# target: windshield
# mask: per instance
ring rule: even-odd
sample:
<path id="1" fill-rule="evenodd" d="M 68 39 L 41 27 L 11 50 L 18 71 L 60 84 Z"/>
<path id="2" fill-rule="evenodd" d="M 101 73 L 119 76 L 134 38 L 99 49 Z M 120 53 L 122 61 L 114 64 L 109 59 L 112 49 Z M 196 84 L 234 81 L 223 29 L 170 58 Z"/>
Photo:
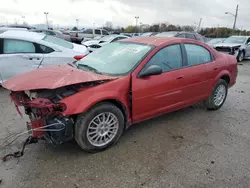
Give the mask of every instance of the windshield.
<path id="1" fill-rule="evenodd" d="M 64 48 L 73 49 L 73 44 L 64 40 L 51 36 L 47 35 L 43 38 L 43 40 L 51 43 L 54 44 L 64 47 Z"/>
<path id="2" fill-rule="evenodd" d="M 122 75 L 126 74 L 132 70 L 141 60 L 153 47 L 151 46 L 140 44 L 120 42 L 114 42 L 116 43 L 111 43 L 99 49 L 88 55 L 77 63 L 77 68 L 86 70 L 86 67 L 91 67 L 90 71 L 94 70 L 99 73 L 111 75 Z"/>
<path id="3" fill-rule="evenodd" d="M 239 36 L 234 36 L 230 37 L 224 40 L 224 43 L 233 43 L 240 44 L 245 42 L 247 38 L 248 37 L 241 36 L 243 37 Z"/>
<path id="4" fill-rule="evenodd" d="M 163 33 L 159 33 L 154 36 L 160 36 L 173 37 L 178 33 L 176 32 L 161 32 Z"/>
<path id="5" fill-rule="evenodd" d="M 211 45 L 220 43 L 224 40 L 220 39 L 211 39 L 211 40 L 207 42 L 207 44 L 211 44 Z"/>

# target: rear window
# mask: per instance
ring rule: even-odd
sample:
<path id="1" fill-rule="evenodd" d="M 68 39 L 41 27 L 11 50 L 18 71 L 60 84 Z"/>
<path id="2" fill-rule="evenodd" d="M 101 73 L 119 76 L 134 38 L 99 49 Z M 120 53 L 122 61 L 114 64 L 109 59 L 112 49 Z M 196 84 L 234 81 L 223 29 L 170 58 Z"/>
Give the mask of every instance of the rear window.
<path id="1" fill-rule="evenodd" d="M 64 40 L 51 36 L 48 36 L 48 35 L 44 37 L 43 40 L 50 43 L 66 48 L 71 49 L 73 49 L 73 44 Z"/>

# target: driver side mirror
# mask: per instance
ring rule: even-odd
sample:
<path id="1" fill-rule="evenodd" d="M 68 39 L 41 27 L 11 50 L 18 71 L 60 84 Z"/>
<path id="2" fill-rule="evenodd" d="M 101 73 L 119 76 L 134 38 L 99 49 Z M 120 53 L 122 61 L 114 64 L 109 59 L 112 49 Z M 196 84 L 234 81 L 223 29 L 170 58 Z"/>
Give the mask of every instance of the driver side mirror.
<path id="1" fill-rule="evenodd" d="M 139 74 L 140 79 L 141 78 L 146 77 L 153 75 L 158 75 L 162 73 L 162 68 L 160 66 L 156 65 L 152 65 L 150 66 Z"/>
<path id="2" fill-rule="evenodd" d="M 248 42 L 247 45 L 250 45 L 250 42 Z"/>

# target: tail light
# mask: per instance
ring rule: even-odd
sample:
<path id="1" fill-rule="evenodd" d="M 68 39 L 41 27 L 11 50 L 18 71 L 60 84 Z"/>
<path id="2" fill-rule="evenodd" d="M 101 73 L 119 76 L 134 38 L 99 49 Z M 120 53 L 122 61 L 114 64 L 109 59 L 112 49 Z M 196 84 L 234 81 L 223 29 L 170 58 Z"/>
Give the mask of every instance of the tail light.
<path id="1" fill-rule="evenodd" d="M 78 33 L 77 34 L 76 32 L 75 37 L 78 37 Z"/>
<path id="2" fill-rule="evenodd" d="M 74 59 L 78 60 L 77 61 L 82 59 L 82 58 L 86 56 L 87 55 L 76 55 L 78 56 L 74 56 Z"/>

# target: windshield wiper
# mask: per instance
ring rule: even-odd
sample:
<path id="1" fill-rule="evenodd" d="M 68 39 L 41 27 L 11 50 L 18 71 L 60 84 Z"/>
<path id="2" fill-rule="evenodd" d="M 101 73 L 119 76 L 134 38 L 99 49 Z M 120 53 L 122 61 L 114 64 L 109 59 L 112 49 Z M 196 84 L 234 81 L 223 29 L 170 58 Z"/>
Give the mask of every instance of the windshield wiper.
<path id="1" fill-rule="evenodd" d="M 77 68 L 82 67 L 83 67 L 88 70 L 92 72 L 94 72 L 98 74 L 103 74 L 96 69 L 88 65 L 84 64 L 78 64 Z"/>

